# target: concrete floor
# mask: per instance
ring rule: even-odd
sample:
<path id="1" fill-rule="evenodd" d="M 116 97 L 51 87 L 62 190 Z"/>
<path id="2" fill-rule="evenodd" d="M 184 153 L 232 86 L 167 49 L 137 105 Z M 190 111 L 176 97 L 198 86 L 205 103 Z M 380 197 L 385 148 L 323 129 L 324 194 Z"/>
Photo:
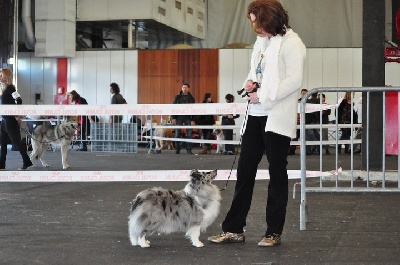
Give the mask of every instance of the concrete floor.
<path id="1" fill-rule="evenodd" d="M 291 180 L 286 223 L 280 247 L 262 248 L 256 246 L 265 231 L 265 209 L 268 180 L 257 180 L 255 188 L 252 207 L 248 215 L 246 231 L 246 243 L 219 245 L 207 243 L 207 236 L 220 233 L 220 225 L 230 205 L 235 182 L 230 180 L 227 190 L 222 192 L 221 216 L 199 237 L 206 245 L 202 248 L 194 248 L 182 233 L 167 235 L 153 235 L 149 237 L 153 247 L 146 249 L 130 246 L 127 229 L 130 202 L 140 190 L 155 186 L 176 189 L 184 188 L 185 182 L 139 182 L 57 183 L 0 183 L 0 205 L 2 213 L 0 217 L 0 264 L 400 264 L 400 234 L 399 193 L 312 193 L 308 195 L 310 219 L 306 231 L 299 231 L 299 212 L 300 194 L 298 189 L 295 200 L 291 197 L 295 180 Z M 73 170 L 158 170 L 181 169 L 230 169 L 234 156 L 215 155 L 191 156 L 184 153 L 177 155 L 172 151 L 164 151 L 160 154 L 147 154 L 147 149 L 140 148 L 138 154 L 121 154 L 69 151 L 69 162 Z M 52 168 L 44 170 L 61 170 L 60 155 L 58 151 L 45 155 Z M 18 152 L 9 152 L 7 170 L 15 170 L 22 162 Z M 319 156 L 308 156 L 307 161 L 308 169 L 319 170 Z M 289 156 L 289 169 L 299 169 L 300 155 Z M 342 154 L 338 159 L 340 167 L 349 168 L 350 156 Z M 334 155 L 324 156 L 325 168 L 334 170 Z M 397 157 L 388 157 L 387 169 L 397 170 Z M 354 168 L 360 167 L 360 155 L 355 155 Z M 267 169 L 266 159 L 261 162 L 260 168 Z M 225 181 L 215 181 L 219 187 L 223 187 Z M 310 184 L 318 185 L 318 179 L 311 179 Z M 39 167 L 30 170 L 43 170 Z"/>

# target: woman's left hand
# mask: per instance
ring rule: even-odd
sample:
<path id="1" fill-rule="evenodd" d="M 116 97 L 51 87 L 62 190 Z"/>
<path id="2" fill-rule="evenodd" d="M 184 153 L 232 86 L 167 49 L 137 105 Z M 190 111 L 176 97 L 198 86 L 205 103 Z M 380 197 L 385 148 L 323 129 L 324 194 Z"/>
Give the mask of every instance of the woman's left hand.
<path id="1" fill-rule="evenodd" d="M 259 100 L 257 92 L 251 92 L 253 93 L 248 93 L 248 97 L 247 98 L 251 104 L 255 104 L 259 103 Z"/>

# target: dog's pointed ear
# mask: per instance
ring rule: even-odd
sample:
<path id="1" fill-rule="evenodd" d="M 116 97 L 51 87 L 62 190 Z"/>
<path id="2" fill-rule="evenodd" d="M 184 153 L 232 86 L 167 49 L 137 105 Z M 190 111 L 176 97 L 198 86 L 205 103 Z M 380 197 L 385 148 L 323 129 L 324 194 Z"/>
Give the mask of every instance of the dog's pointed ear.
<path id="1" fill-rule="evenodd" d="M 215 178 L 217 175 L 217 170 L 215 170 L 217 169 L 213 170 L 209 172 L 208 171 L 205 175 L 207 184 L 208 183 L 211 183 Z"/>

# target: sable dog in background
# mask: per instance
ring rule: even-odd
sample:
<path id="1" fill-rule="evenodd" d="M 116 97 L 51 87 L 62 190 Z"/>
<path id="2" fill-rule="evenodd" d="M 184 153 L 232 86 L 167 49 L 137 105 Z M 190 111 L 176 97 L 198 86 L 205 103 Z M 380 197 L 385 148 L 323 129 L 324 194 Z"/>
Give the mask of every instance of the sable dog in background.
<path id="1" fill-rule="evenodd" d="M 156 128 L 154 132 L 154 136 L 169 138 L 173 138 L 174 136 L 173 130 L 172 129 L 164 128 Z M 156 148 L 157 149 L 164 149 L 166 143 L 168 149 L 171 150 L 173 150 L 174 149 L 172 141 L 166 140 L 155 140 Z"/>
<path id="2" fill-rule="evenodd" d="M 139 245 L 143 248 L 150 247 L 150 242 L 145 239 L 146 233 L 151 234 L 155 232 L 168 234 L 174 232 L 186 232 L 186 236 L 191 240 L 193 246 L 200 247 L 204 247 L 203 243 L 199 240 L 200 232 L 205 230 L 217 217 L 219 213 L 221 196 L 219 188 L 211 183 L 217 174 L 217 170 L 206 172 L 200 172 L 197 170 L 192 170 L 190 174 L 191 179 L 183 190 L 177 191 L 167 190 L 160 187 L 156 187 L 140 192 L 132 202 L 131 211 L 129 218 L 129 233 L 130 241 L 133 246 Z"/>

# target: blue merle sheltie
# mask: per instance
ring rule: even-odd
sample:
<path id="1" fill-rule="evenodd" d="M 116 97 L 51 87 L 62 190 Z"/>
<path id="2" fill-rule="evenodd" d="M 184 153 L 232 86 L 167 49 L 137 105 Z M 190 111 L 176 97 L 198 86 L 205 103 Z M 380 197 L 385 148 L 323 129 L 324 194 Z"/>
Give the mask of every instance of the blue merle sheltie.
<path id="1" fill-rule="evenodd" d="M 199 240 L 200 232 L 205 230 L 217 217 L 219 213 L 221 196 L 220 191 L 216 185 L 210 184 L 217 174 L 217 170 L 206 172 L 201 172 L 197 170 L 192 170 L 190 174 L 190 180 L 183 190 L 175 191 L 164 189 L 160 187 L 156 187 L 140 192 L 132 202 L 131 211 L 129 218 L 129 235 L 132 246 L 140 245 L 143 248 L 150 247 L 150 242 L 145 238 L 146 234 L 151 234 L 155 232 L 167 234 L 174 232 L 186 232 L 186 237 L 190 239 L 193 246 L 200 247 L 204 247 L 203 243 Z"/>

